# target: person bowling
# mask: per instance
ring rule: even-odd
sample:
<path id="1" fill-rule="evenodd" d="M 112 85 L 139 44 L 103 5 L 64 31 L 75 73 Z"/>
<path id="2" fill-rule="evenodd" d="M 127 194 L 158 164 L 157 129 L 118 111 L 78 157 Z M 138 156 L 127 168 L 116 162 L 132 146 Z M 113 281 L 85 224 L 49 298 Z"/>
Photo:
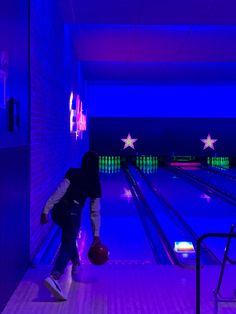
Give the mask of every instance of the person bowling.
<path id="1" fill-rule="evenodd" d="M 67 172 L 64 178 L 55 191 L 48 200 L 41 214 L 40 221 L 41 224 L 48 224 L 48 215 L 50 211 L 53 221 L 59 225 L 62 230 L 61 243 L 59 251 L 50 275 L 44 280 L 44 284 L 57 300 L 65 301 L 67 298 L 63 292 L 59 283 L 59 280 L 70 260 L 72 263 L 72 274 L 75 272 L 80 264 L 76 243 L 77 236 L 80 228 L 82 208 L 83 208 L 87 198 L 90 198 L 90 213 L 93 235 L 93 241 L 92 245 L 97 246 L 100 242 L 100 209 L 101 187 L 99 176 L 99 157 L 95 152 L 89 151 L 83 155 L 81 168 L 70 168 Z"/>

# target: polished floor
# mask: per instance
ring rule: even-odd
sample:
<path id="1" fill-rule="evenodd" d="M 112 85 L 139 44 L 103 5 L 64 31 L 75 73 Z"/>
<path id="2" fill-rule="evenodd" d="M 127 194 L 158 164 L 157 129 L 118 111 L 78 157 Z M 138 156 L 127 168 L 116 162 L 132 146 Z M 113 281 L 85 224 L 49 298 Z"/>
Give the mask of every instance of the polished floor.
<path id="1" fill-rule="evenodd" d="M 64 302 L 56 302 L 45 289 L 41 283 L 49 270 L 48 266 L 38 268 L 29 270 L 5 309 L 2 314 L 12 314 L 17 313 L 21 314 L 30 313 L 62 313 L 109 314 L 195 314 L 195 276 L 193 270 L 182 269 L 175 266 L 166 266 L 131 264 L 127 265 L 118 263 L 98 268 L 90 265 L 82 265 L 80 273 L 72 281 L 69 272 L 69 268 L 62 281 L 62 285 L 68 296 L 68 301 Z M 212 291 L 215 287 L 215 278 L 218 273 L 218 267 L 209 266 L 202 270 L 203 288 L 201 307 L 201 313 L 207 314 L 214 313 L 214 308 Z M 236 305 L 232 304 L 221 304 L 218 313 L 231 314 L 236 313 Z M 236 277 L 232 271 L 231 276 Z"/>
<path id="2" fill-rule="evenodd" d="M 110 250 L 110 260 L 105 266 L 94 266 L 89 263 L 87 257 L 87 252 L 91 239 L 91 232 L 87 205 L 84 210 L 81 233 L 78 240 L 82 259 L 82 264 L 77 275 L 72 278 L 69 265 L 61 282 L 63 288 L 68 296 L 68 300 L 64 302 L 56 302 L 41 283 L 50 271 L 51 265 L 39 265 L 35 268 L 29 269 L 5 308 L 2 314 L 47 313 L 119 314 L 195 314 L 195 268 L 159 264 L 153 252 L 153 248 L 137 209 L 137 203 L 130 192 L 130 187 L 127 182 L 124 173 L 119 173 L 102 175 L 103 196 L 102 201 L 102 229 L 101 238 L 108 246 Z M 157 172 L 147 174 L 148 179 L 161 194 L 184 218 L 198 236 L 206 232 L 228 232 L 235 217 L 235 206 L 209 191 L 209 194 L 182 176 L 166 169 L 159 168 Z M 201 274 L 202 281 L 201 290 L 201 314 L 215 313 L 213 291 L 216 287 L 220 269 L 220 265 L 202 265 Z M 148 188 L 137 173 L 133 172 L 136 182 L 142 189 L 154 212 L 158 208 L 156 215 L 173 246 L 174 241 L 185 240 L 174 225 L 167 221 L 169 213 L 162 208 L 148 191 Z M 190 170 L 196 175 L 219 186 L 222 181 L 222 188 L 234 192 L 234 180 L 202 170 Z M 233 291 L 236 287 L 236 265 L 227 266 L 222 287 L 223 295 L 234 298 Z M 211 239 L 208 243 L 218 258 L 222 258 L 225 241 L 218 241 Z M 236 303 L 223 303 L 219 305 L 218 314 L 231 314 L 236 313 Z"/>

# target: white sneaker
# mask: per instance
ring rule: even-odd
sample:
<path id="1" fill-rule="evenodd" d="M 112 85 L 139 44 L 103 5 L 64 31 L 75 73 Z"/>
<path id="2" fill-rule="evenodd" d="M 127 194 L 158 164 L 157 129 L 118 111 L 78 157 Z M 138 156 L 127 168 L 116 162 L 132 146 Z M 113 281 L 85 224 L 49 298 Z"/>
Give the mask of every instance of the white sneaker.
<path id="1" fill-rule="evenodd" d="M 46 288 L 50 291 L 57 300 L 62 301 L 66 301 L 67 299 L 63 292 L 61 288 L 58 280 L 56 280 L 50 276 L 51 277 L 47 277 L 44 281 L 44 284 Z"/>

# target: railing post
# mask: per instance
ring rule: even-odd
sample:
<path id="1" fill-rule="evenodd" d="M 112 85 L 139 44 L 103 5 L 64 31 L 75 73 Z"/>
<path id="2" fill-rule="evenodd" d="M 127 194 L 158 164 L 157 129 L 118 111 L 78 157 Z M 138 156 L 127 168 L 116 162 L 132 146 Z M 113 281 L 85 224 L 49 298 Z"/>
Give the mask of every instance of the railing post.
<path id="1" fill-rule="evenodd" d="M 201 277 L 200 268 L 200 262 L 201 244 L 201 238 L 199 238 L 197 242 L 196 251 L 196 314 L 200 314 L 200 288 L 201 280 L 200 275 Z"/>
<path id="2" fill-rule="evenodd" d="M 208 233 L 206 234 L 205 234 L 200 237 L 199 238 L 196 245 L 196 314 L 200 314 L 201 310 L 200 306 L 201 296 L 201 272 L 200 274 L 201 266 L 201 242 L 205 239 L 210 237 L 227 238 L 231 237 L 236 238 L 236 234 L 228 233 Z"/>

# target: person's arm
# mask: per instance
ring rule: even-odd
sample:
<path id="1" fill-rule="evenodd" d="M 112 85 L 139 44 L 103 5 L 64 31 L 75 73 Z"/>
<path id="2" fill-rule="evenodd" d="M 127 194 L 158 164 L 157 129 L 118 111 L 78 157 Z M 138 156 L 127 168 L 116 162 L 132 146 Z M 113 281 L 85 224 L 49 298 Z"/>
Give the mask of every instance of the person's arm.
<path id="1" fill-rule="evenodd" d="M 40 220 L 41 224 L 46 224 L 48 221 L 48 214 L 55 204 L 59 202 L 62 197 L 64 196 L 70 184 L 70 181 L 66 178 L 64 178 L 62 182 L 59 185 L 56 190 L 51 196 L 46 203 L 43 209 Z"/>
<path id="2" fill-rule="evenodd" d="M 101 222 L 100 209 L 100 198 L 91 198 L 90 201 L 90 215 L 92 227 L 93 235 L 94 239 L 93 241 L 93 245 L 95 245 L 100 242 L 100 226 Z"/>

